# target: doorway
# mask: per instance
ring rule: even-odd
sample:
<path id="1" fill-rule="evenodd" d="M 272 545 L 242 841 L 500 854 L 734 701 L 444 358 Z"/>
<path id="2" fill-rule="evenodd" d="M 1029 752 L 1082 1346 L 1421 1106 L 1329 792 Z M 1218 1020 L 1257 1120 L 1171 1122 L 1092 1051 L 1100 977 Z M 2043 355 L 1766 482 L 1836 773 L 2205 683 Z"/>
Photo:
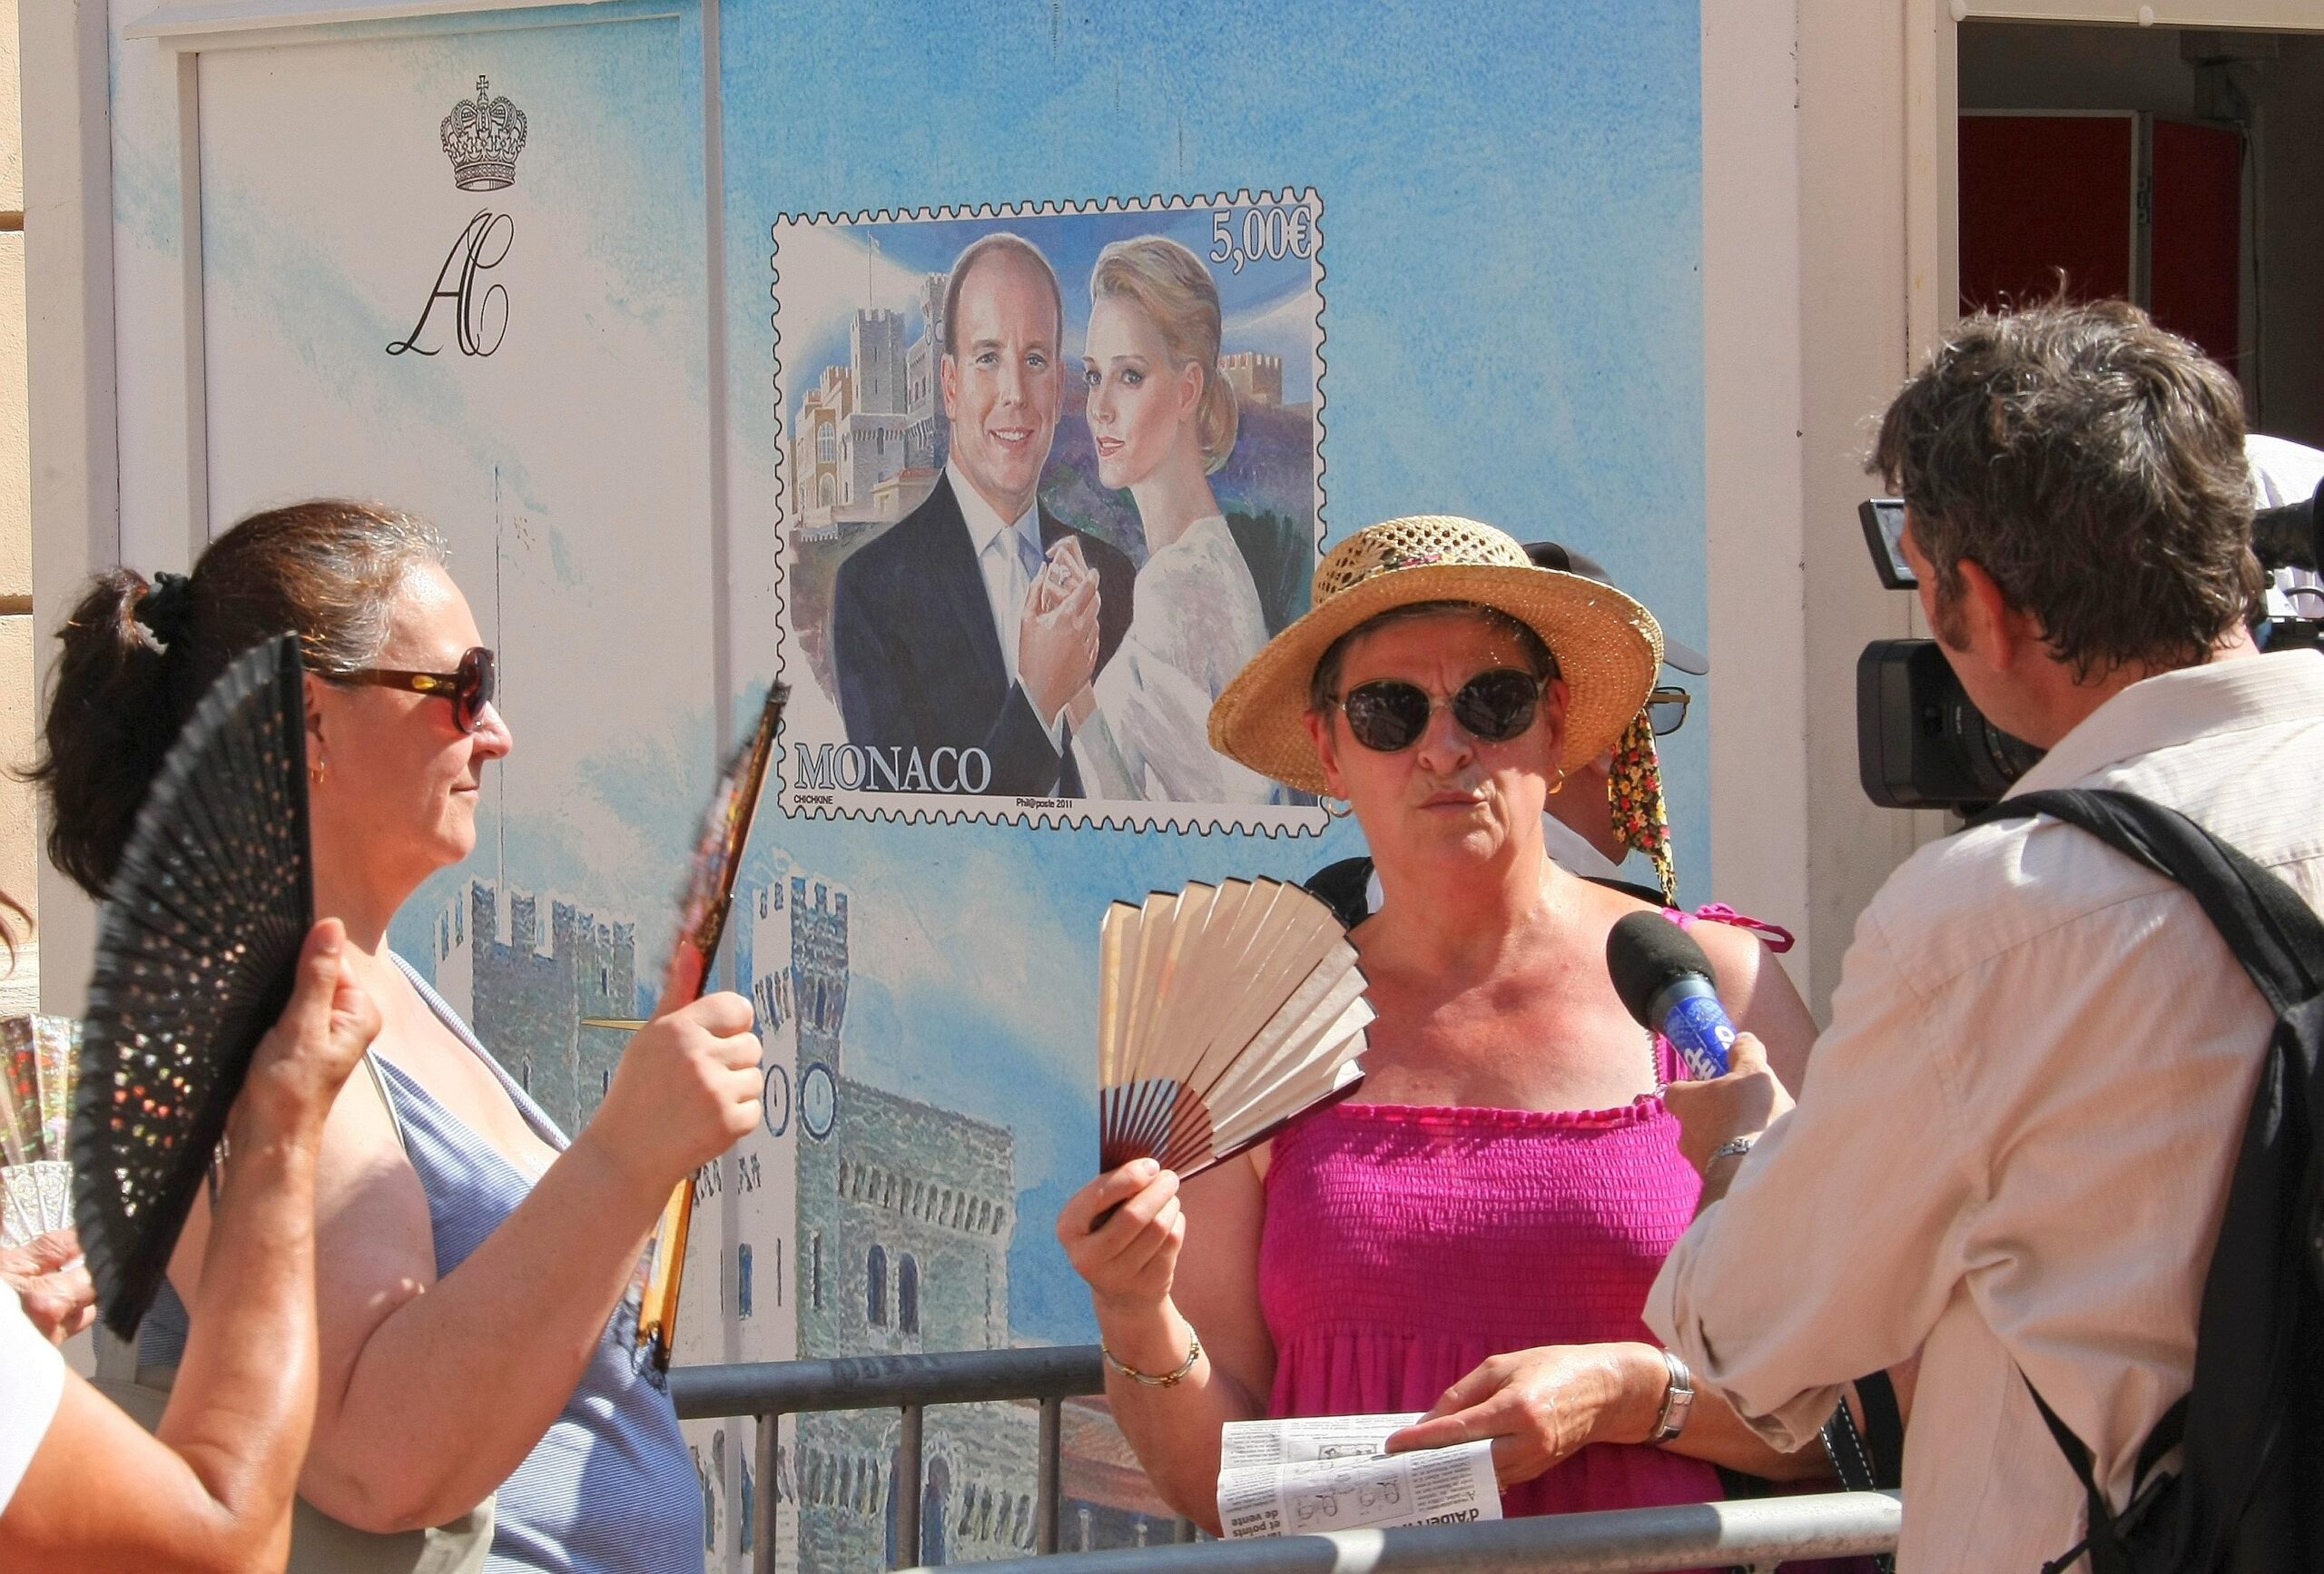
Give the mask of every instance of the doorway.
<path id="1" fill-rule="evenodd" d="M 1959 273 L 1963 310 L 2044 297 L 2060 283 L 2075 299 L 2119 297 L 2134 300 L 2234 371 L 2243 386 L 2253 430 L 2324 448 L 2324 34 L 1971 20 L 1959 26 Z"/>

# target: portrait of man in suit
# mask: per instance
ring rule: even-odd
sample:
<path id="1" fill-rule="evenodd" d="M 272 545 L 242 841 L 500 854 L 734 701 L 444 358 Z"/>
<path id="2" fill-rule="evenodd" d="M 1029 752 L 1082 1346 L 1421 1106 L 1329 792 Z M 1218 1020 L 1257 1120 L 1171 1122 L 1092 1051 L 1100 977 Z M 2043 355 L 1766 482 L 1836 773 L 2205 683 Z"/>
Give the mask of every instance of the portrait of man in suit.
<path id="1" fill-rule="evenodd" d="M 1130 622 L 1135 566 L 1118 549 L 1057 521 L 1039 502 L 1039 487 L 1065 399 L 1064 310 L 1058 275 L 1040 250 L 1004 231 L 983 235 L 958 255 L 945 282 L 939 381 L 951 440 L 942 471 L 924 502 L 841 564 L 832 595 L 830 642 L 847 743 L 872 750 L 980 752 L 990 772 L 980 787 L 992 795 L 1082 797 L 1068 708 L 1112 656 Z"/>

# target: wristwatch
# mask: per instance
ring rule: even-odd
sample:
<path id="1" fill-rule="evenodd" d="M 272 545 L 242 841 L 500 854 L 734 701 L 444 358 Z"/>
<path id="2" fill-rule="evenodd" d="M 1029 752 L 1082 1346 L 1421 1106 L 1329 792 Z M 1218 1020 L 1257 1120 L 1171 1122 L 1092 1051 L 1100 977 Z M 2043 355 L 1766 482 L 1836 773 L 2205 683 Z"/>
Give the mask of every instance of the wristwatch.
<path id="1" fill-rule="evenodd" d="M 1650 1444 L 1662 1444 L 1679 1437 L 1689 1421 L 1695 1395 L 1689 1369 L 1676 1354 L 1666 1349 L 1660 1352 L 1668 1368 L 1669 1382 L 1654 1431 L 1647 1441 Z"/>

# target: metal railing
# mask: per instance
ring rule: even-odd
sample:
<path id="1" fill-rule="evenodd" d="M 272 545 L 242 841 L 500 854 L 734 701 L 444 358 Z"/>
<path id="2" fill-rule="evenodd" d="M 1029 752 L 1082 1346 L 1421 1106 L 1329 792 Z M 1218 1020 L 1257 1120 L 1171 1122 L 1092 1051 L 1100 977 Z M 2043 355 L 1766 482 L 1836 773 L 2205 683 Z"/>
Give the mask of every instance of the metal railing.
<path id="1" fill-rule="evenodd" d="M 1653 1570 L 1705 1567 L 1772 1568 L 1782 1561 L 1893 1552 L 1901 1521 L 1900 1500 L 1889 1493 L 1839 1493 L 1560 1515 L 1482 1524 L 1309 1535 L 1060 1555 L 1062 1402 L 1104 1392 L 1103 1359 L 1094 1345 L 675 1368 L 669 1390 L 681 1420 L 756 1419 L 752 1514 L 761 1530 L 752 1549 L 752 1567 L 761 1574 L 774 1570 L 779 1418 L 808 1412 L 900 1409 L 902 1425 L 896 1463 L 896 1549 L 908 1559 L 920 1555 L 924 1415 L 929 1405 L 1033 1401 L 1039 1405 L 1034 1559 L 980 1565 L 1002 1574 L 1220 1574 L 1228 1569 L 1296 1574 L 1647 1574 Z"/>
<path id="2" fill-rule="evenodd" d="M 1390 1530 L 1346 1531 L 1088 1553 L 978 1565 L 980 1574 L 1650 1574 L 1673 1569 L 1739 1567 L 1764 1572 L 1787 1560 L 1837 1558 L 1893 1551 L 1901 1523 L 1901 1503 L 1894 1493 L 1854 1492 L 1537 1517 L 1487 1523 Z"/>
<path id="3" fill-rule="evenodd" d="M 1038 1401 L 1039 1414 L 1034 1524 L 1038 1554 L 1056 1554 L 1059 1539 L 1063 1400 L 1103 1393 L 1104 1372 L 1099 1349 L 1090 1345 L 684 1367 L 669 1372 L 670 1393 L 682 1421 L 750 1416 L 757 1421 L 752 1511 L 754 1525 L 765 1528 L 753 1546 L 752 1567 L 761 1574 L 773 1574 L 780 1417 L 809 1412 L 900 1408 L 902 1422 L 896 1467 L 897 1549 L 910 1560 L 920 1556 L 924 1412 L 930 1405 L 1019 1401 Z"/>

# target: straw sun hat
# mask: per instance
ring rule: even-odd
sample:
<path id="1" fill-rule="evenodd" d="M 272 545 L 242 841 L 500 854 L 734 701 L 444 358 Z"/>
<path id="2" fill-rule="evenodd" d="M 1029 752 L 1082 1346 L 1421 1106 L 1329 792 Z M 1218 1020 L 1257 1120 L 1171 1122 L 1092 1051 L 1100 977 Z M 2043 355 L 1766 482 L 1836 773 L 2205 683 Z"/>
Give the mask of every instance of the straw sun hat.
<path id="1" fill-rule="evenodd" d="M 1453 516 L 1415 516 L 1368 526 L 1334 546 L 1314 573 L 1312 610 L 1270 641 L 1220 694 L 1209 715 L 1209 739 L 1214 749 L 1295 789 L 1324 794 L 1328 789 L 1305 722 L 1314 669 L 1332 643 L 1371 618 L 1394 607 L 1437 601 L 1470 603 L 1496 609 L 1531 626 L 1549 647 L 1570 690 L 1561 764 L 1569 772 L 1595 758 L 1618 741 L 1646 703 L 1664 649 L 1660 628 L 1647 608 L 1617 589 L 1580 575 L 1536 567 L 1515 539 L 1495 527 Z"/>

